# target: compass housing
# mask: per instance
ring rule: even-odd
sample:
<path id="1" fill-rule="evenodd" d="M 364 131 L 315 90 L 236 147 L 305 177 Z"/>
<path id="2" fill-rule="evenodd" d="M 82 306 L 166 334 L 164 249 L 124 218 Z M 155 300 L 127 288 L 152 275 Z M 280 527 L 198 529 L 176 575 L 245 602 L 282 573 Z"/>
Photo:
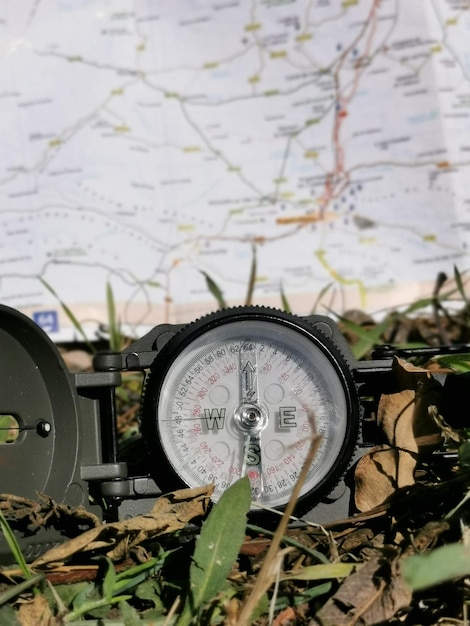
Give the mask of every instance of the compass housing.
<path id="1" fill-rule="evenodd" d="M 350 365 L 338 346 L 344 341 L 341 335 L 333 336 L 331 321 L 321 316 L 302 318 L 271 308 L 245 306 L 221 311 L 208 315 L 180 330 L 159 352 L 152 364 L 145 384 L 142 407 L 142 432 L 150 459 L 149 470 L 162 490 L 215 483 L 214 500 L 240 476 L 248 474 L 252 487 L 253 509 L 285 507 L 301 470 L 313 434 L 323 437 L 297 502 L 297 514 L 309 510 L 331 492 L 351 461 L 357 442 L 360 419 L 360 407 Z"/>

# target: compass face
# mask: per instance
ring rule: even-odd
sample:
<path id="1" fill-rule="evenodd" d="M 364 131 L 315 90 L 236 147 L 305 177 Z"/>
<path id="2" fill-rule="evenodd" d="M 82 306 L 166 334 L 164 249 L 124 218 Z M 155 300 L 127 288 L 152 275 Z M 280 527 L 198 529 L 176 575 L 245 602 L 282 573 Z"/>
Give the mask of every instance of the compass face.
<path id="1" fill-rule="evenodd" d="M 265 309 L 256 309 L 241 314 L 239 308 L 211 315 L 192 325 L 155 361 L 148 379 L 144 397 L 142 425 L 155 466 L 154 479 L 165 486 L 215 484 L 214 501 L 238 478 L 247 475 L 250 479 L 253 503 L 269 507 L 282 507 L 286 505 L 302 468 L 313 434 L 322 434 L 321 442 L 302 489 L 303 498 L 319 497 L 333 487 L 351 456 L 357 436 L 357 418 L 354 387 L 346 364 L 331 343 L 299 318 Z"/>

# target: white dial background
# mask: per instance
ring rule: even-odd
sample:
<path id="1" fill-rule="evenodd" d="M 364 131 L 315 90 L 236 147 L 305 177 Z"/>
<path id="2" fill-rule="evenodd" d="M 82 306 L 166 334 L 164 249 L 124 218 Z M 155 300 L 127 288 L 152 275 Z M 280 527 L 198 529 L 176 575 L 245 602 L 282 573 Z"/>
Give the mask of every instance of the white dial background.
<path id="1" fill-rule="evenodd" d="M 214 482 L 216 486 L 214 500 L 244 473 L 250 477 L 253 500 L 272 507 L 285 505 L 298 477 L 314 431 L 323 434 L 321 443 L 303 488 L 303 493 L 310 492 L 323 481 L 335 465 L 344 445 L 347 432 L 347 401 L 341 375 L 329 356 L 308 337 L 289 326 L 263 320 L 242 320 L 219 325 L 201 335 L 180 352 L 172 364 L 163 382 L 157 408 L 157 427 L 163 448 L 176 473 L 191 487 Z M 246 430 L 240 420 L 241 414 L 259 418 L 254 429 Z M 250 409 L 243 413 L 240 407 Z"/>

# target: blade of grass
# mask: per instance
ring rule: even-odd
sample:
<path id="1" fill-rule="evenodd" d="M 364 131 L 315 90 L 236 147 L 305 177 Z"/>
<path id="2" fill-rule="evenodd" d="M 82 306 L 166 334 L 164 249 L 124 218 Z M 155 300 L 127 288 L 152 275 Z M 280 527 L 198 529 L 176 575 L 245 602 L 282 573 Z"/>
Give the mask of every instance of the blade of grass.
<path id="1" fill-rule="evenodd" d="M 458 269 L 454 264 L 454 279 L 456 283 L 459 292 L 463 300 L 467 305 L 469 301 L 465 292 L 465 289 L 462 277 L 462 275 Z"/>
<path id="2" fill-rule="evenodd" d="M 342 578 L 349 576 L 355 568 L 357 564 L 349 563 L 340 563 L 334 563 L 318 564 L 304 567 L 297 572 L 288 573 L 281 576 L 281 580 L 304 580 L 306 581 L 335 579 Z"/>
<path id="3" fill-rule="evenodd" d="M 313 305 L 311 310 L 311 314 L 313 314 L 316 312 L 317 308 L 323 297 L 333 286 L 335 284 L 332 282 L 324 286 L 320 291 Z"/>
<path id="4" fill-rule="evenodd" d="M 299 542 L 289 536 L 285 535 L 282 539 L 282 544 L 294 547 L 298 550 L 314 558 L 320 562 L 325 564 L 329 562 L 327 557 L 322 553 Z M 247 529 L 253 532 L 256 532 L 263 535 L 273 537 L 275 533 L 274 532 L 259 526 L 249 523 L 247 525 Z"/>
<path id="5" fill-rule="evenodd" d="M 63 310 L 66 315 L 74 327 L 80 335 L 90 351 L 93 353 L 97 352 L 94 347 L 90 342 L 87 337 L 80 323 L 75 316 L 71 310 L 60 298 L 55 290 L 42 277 L 38 277 L 40 281 L 47 290 L 57 299 Z"/>
<path id="6" fill-rule="evenodd" d="M 4 605 L 30 589 L 40 583 L 44 578 L 44 574 L 40 573 L 39 574 L 33 575 L 30 578 L 7 589 L 0 594 L 0 606 Z"/>
<path id="7" fill-rule="evenodd" d="M 169 551 L 164 551 L 160 556 L 152 558 L 145 562 L 130 568 L 116 575 L 114 586 L 114 593 L 118 593 L 121 594 L 140 584 L 161 569 L 168 555 L 176 550 L 171 550 Z"/>
<path id="8" fill-rule="evenodd" d="M 0 509 L 0 527 L 14 558 L 22 572 L 24 578 L 28 580 L 32 578 L 33 575 L 28 566 L 20 547 L 12 530 L 4 516 L 2 511 Z"/>
<path id="9" fill-rule="evenodd" d="M 210 293 L 213 295 L 217 302 L 220 309 L 223 309 L 227 307 L 222 291 L 214 280 L 204 271 L 200 270 L 205 278 L 207 287 Z"/>
<path id="10" fill-rule="evenodd" d="M 108 280 L 106 287 L 107 313 L 108 317 L 110 349 L 117 352 L 121 350 L 122 342 L 122 337 L 119 323 L 116 318 L 116 312 L 114 295 L 111 283 Z"/>
<path id="11" fill-rule="evenodd" d="M 252 304 L 254 290 L 255 286 L 257 271 L 257 255 L 256 246 L 254 243 L 252 246 L 252 259 L 249 278 L 246 298 L 245 303 L 247 306 Z"/>
<path id="12" fill-rule="evenodd" d="M 123 595 L 110 598 L 105 597 L 94 600 L 86 601 L 78 607 L 73 610 L 65 616 L 64 621 L 66 623 L 74 621 L 92 611 L 95 611 L 100 608 L 119 603 L 119 602 L 128 600 L 133 597 L 129 595 Z"/>
<path id="13" fill-rule="evenodd" d="M 288 313 L 292 313 L 291 308 L 284 291 L 282 283 L 281 282 L 280 293 L 282 305 L 283 310 Z"/>
<path id="14" fill-rule="evenodd" d="M 460 544 L 454 543 L 441 546 L 427 553 L 421 554 L 416 554 L 404 559 L 401 564 L 401 570 L 407 583 L 413 591 L 423 590 L 457 578 L 462 578 L 470 575 L 470 547 Z"/>
<path id="15" fill-rule="evenodd" d="M 301 591 L 288 596 L 277 596 L 275 604 L 275 610 L 279 611 L 288 606 L 294 606 L 308 602 L 323 595 L 330 592 L 332 588 L 332 582 L 328 580 L 328 582 L 310 587 L 311 588 L 305 588 Z"/>
<path id="16" fill-rule="evenodd" d="M 405 316 L 416 312 L 417 311 L 431 307 L 436 301 L 436 297 L 425 297 L 407 304 L 405 303 L 402 305 L 406 308 L 400 309 L 400 314 Z M 459 291 L 458 287 L 450 289 L 444 293 L 440 293 L 438 296 L 438 301 L 442 302 L 448 300 L 453 299 Z M 396 311 L 396 307 L 391 308 L 387 307 L 377 312 L 382 314 L 387 312 Z"/>
<path id="17" fill-rule="evenodd" d="M 225 491 L 210 513 L 203 525 L 197 541 L 190 569 L 190 589 L 182 612 L 177 622 L 178 626 L 189 626 L 207 602 L 214 598 L 220 591 L 225 583 L 228 574 L 238 555 L 245 536 L 246 523 L 251 501 L 251 489 L 248 476 L 238 480 Z"/>
<path id="18" fill-rule="evenodd" d="M 353 322 L 341 316 L 338 316 L 345 328 L 358 336 L 358 340 L 351 348 L 355 357 L 359 359 L 363 357 L 376 345 L 382 343 L 381 337 L 393 322 L 392 318 L 387 318 L 369 330 L 365 329 L 360 325 Z"/>
<path id="19" fill-rule="evenodd" d="M 116 571 L 112 562 L 109 558 L 105 557 L 106 567 L 105 573 L 101 583 L 102 588 L 103 596 L 108 599 L 112 598 L 114 594 L 115 596 Z"/>
<path id="20" fill-rule="evenodd" d="M 465 373 L 470 371 L 470 354 L 469 353 L 465 354 L 446 355 L 440 356 L 435 359 L 438 364 L 442 367 L 450 368 L 455 372 L 461 373 Z"/>

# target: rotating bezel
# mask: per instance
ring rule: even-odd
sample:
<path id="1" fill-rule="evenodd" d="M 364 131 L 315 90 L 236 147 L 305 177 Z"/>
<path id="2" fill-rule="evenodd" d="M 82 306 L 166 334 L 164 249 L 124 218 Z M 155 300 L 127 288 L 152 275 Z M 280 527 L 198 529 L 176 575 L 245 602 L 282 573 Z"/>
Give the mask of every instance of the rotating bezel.
<path id="1" fill-rule="evenodd" d="M 331 339 L 322 334 L 310 321 L 278 310 L 261 307 L 238 307 L 213 313 L 189 325 L 178 333 L 167 343 L 154 360 L 146 381 L 142 402 L 142 431 L 150 459 L 151 474 L 162 490 L 196 486 L 204 482 L 182 477 L 181 464 L 174 458 L 174 453 L 162 433 L 161 424 L 170 417 L 159 414 L 158 407 L 164 402 L 169 403 L 163 398 L 168 392 L 168 385 L 174 375 L 174 369 L 181 359 L 187 358 L 188 352 L 197 341 L 200 346 L 206 339 L 210 339 L 215 328 L 219 334 L 242 322 L 262 327 L 270 324 L 282 335 L 291 333 L 290 337 L 298 337 L 299 341 L 308 346 L 328 364 L 335 378 L 334 385 L 336 393 L 341 393 L 343 406 L 343 428 L 340 445 L 336 447 L 335 457 L 327 471 L 313 487 L 304 492 L 298 502 L 297 513 L 308 510 L 333 489 L 350 462 L 357 442 L 360 409 L 356 388 L 348 363 Z M 250 404 L 245 402 L 245 414 L 241 405 L 229 416 L 238 430 L 243 432 L 243 420 L 249 420 Z M 263 420 L 263 405 L 261 401 L 254 408 L 260 412 L 257 417 L 253 411 L 253 420 Z M 276 505 L 275 508 L 284 508 L 286 501 Z"/>

